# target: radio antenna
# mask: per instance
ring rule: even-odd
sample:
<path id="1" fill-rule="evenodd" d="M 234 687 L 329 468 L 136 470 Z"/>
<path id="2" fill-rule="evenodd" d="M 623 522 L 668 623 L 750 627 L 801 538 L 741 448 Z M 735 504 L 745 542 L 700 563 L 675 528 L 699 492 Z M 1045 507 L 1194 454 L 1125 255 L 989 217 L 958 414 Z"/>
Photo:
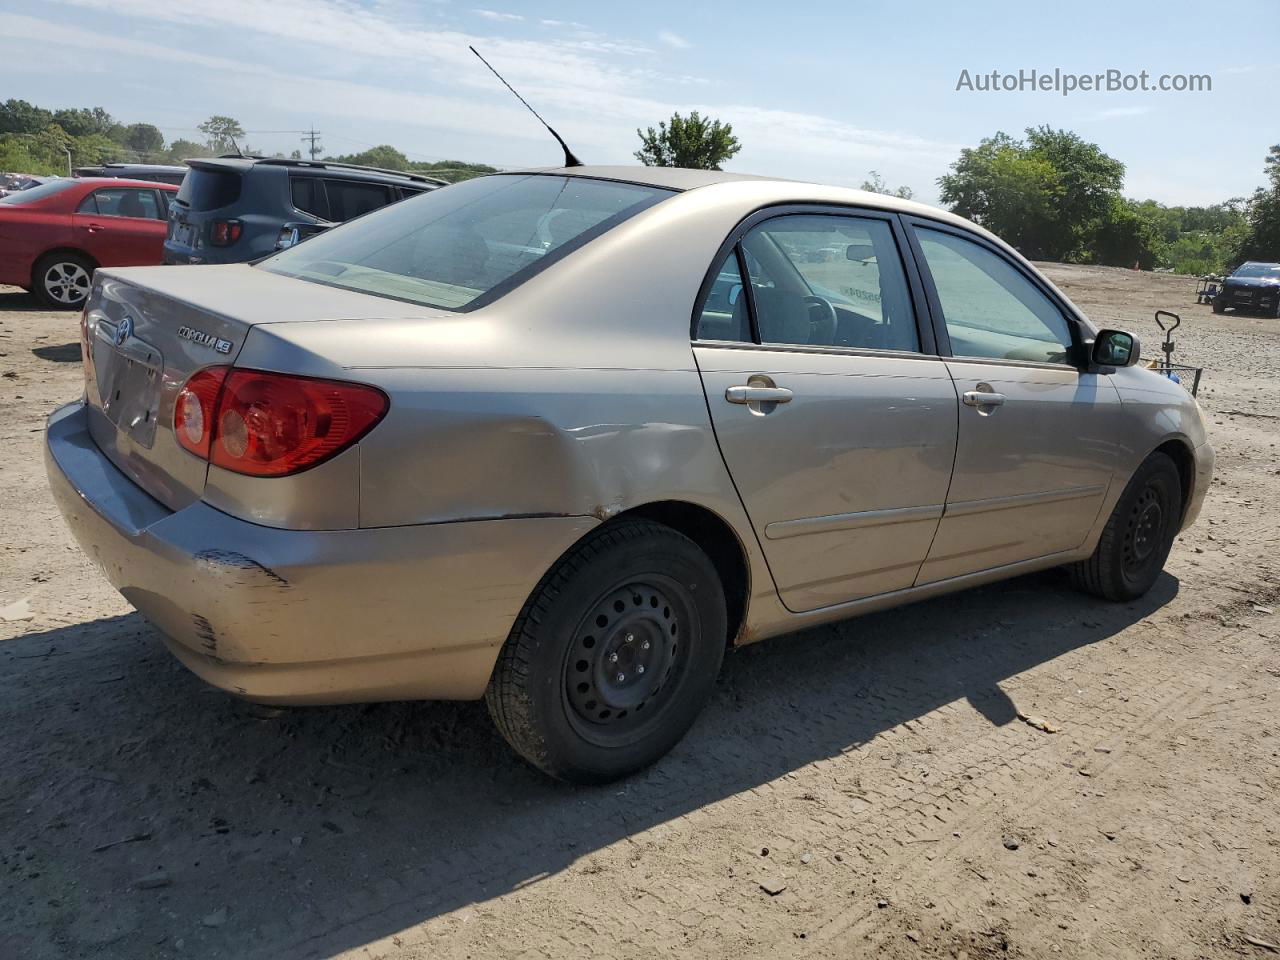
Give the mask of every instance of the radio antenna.
<path id="1" fill-rule="evenodd" d="M 564 167 L 574 167 L 583 165 L 579 159 L 575 156 L 564 140 L 538 113 L 498 72 L 473 46 L 468 46 L 471 51 L 494 75 L 543 125 L 558 143 L 564 152 Z"/>

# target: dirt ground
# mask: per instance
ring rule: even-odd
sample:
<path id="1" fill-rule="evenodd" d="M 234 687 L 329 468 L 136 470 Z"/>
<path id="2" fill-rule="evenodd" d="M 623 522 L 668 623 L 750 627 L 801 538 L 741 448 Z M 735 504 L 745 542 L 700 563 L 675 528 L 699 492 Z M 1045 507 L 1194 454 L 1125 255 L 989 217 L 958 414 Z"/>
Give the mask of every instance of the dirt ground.
<path id="1" fill-rule="evenodd" d="M 0 891 L 0 958 L 245 957 L 249 958 L 712 957 L 1262 957 L 1280 953 L 1280 520 L 1280 321 L 1214 315 L 1193 303 L 1193 280 L 1118 270 L 1047 265 L 1047 271 L 1098 323 L 1132 328 L 1155 350 L 1154 308 L 1180 310 L 1179 357 L 1208 367 L 1201 395 L 1219 465 L 1201 522 L 1178 541 L 1164 577 L 1142 602 L 1115 606 L 1074 594 L 1056 571 L 768 642 L 729 655 L 712 705 L 672 756 L 647 773 L 609 788 L 577 789 L 548 782 L 510 755 L 479 704 L 401 704 L 285 711 L 248 705 L 208 688 L 178 665 L 75 547 L 46 491 L 40 437 L 45 414 L 81 390 L 76 316 L 42 312 L 20 291 L 0 289 Z M 1018 714 L 1042 717 L 1057 733 L 1031 727 Z"/>

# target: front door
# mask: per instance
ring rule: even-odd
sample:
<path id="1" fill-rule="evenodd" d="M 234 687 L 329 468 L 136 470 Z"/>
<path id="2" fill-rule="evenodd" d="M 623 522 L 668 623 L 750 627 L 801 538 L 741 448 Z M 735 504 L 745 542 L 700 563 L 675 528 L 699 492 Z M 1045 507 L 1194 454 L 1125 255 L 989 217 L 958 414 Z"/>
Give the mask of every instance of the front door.
<path id="1" fill-rule="evenodd" d="M 912 227 L 926 287 L 931 289 L 953 357 L 946 362 L 960 398 L 957 455 L 944 515 L 918 582 L 922 584 L 1074 550 L 1083 543 L 1098 516 L 1117 462 L 1116 429 L 1119 397 L 1108 377 L 1083 371 L 1072 363 L 1078 355 L 1079 327 L 1053 298 L 997 247 L 964 232 L 918 221 Z"/>
<path id="2" fill-rule="evenodd" d="M 762 548 L 784 604 L 793 611 L 805 611 L 911 586 L 927 553 L 943 510 L 955 450 L 957 397 L 944 361 L 931 353 L 932 339 L 918 328 L 913 304 L 923 293 L 909 283 L 899 255 L 906 238 L 892 216 L 797 213 L 770 217 L 749 228 L 708 277 L 694 347 L 719 445 Z"/>

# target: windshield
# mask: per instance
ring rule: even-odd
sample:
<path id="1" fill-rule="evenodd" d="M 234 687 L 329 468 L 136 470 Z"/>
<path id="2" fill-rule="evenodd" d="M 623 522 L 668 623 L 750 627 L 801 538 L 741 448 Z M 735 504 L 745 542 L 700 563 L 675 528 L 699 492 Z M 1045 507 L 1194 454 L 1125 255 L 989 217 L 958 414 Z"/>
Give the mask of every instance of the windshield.
<path id="1" fill-rule="evenodd" d="M 472 179 L 396 204 L 319 235 L 262 262 L 261 267 L 277 274 L 450 310 L 470 309 L 503 295 L 548 264 L 671 194 L 668 190 L 609 181 L 549 175 L 498 175 Z"/>
<path id="2" fill-rule="evenodd" d="M 1274 276 L 1274 278 L 1280 279 L 1280 264 L 1240 264 L 1232 276 Z"/>
<path id="3" fill-rule="evenodd" d="M 1253 277 L 1280 278 L 1280 264 L 1262 263 L 1247 263 L 1240 266 L 1232 276 L 1239 277 Z"/>
<path id="4" fill-rule="evenodd" d="M 0 198 L 0 204 L 19 205 L 24 205 L 36 202 L 70 188 L 76 185 L 76 181 L 71 179 L 59 179 L 23 190 L 19 192 Z"/>

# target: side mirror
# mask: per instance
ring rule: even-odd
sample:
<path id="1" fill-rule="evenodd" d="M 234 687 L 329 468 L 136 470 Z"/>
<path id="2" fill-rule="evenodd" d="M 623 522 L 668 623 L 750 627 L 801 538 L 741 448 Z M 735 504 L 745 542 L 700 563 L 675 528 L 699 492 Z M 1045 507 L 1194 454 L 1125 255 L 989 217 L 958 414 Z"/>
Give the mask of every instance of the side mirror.
<path id="1" fill-rule="evenodd" d="M 1117 330 L 1105 329 L 1099 331 L 1092 344 L 1090 360 L 1093 367 L 1110 367 L 1114 368 L 1131 366 L 1137 363 L 1140 357 L 1140 344 L 1138 338 L 1128 332 Z"/>

